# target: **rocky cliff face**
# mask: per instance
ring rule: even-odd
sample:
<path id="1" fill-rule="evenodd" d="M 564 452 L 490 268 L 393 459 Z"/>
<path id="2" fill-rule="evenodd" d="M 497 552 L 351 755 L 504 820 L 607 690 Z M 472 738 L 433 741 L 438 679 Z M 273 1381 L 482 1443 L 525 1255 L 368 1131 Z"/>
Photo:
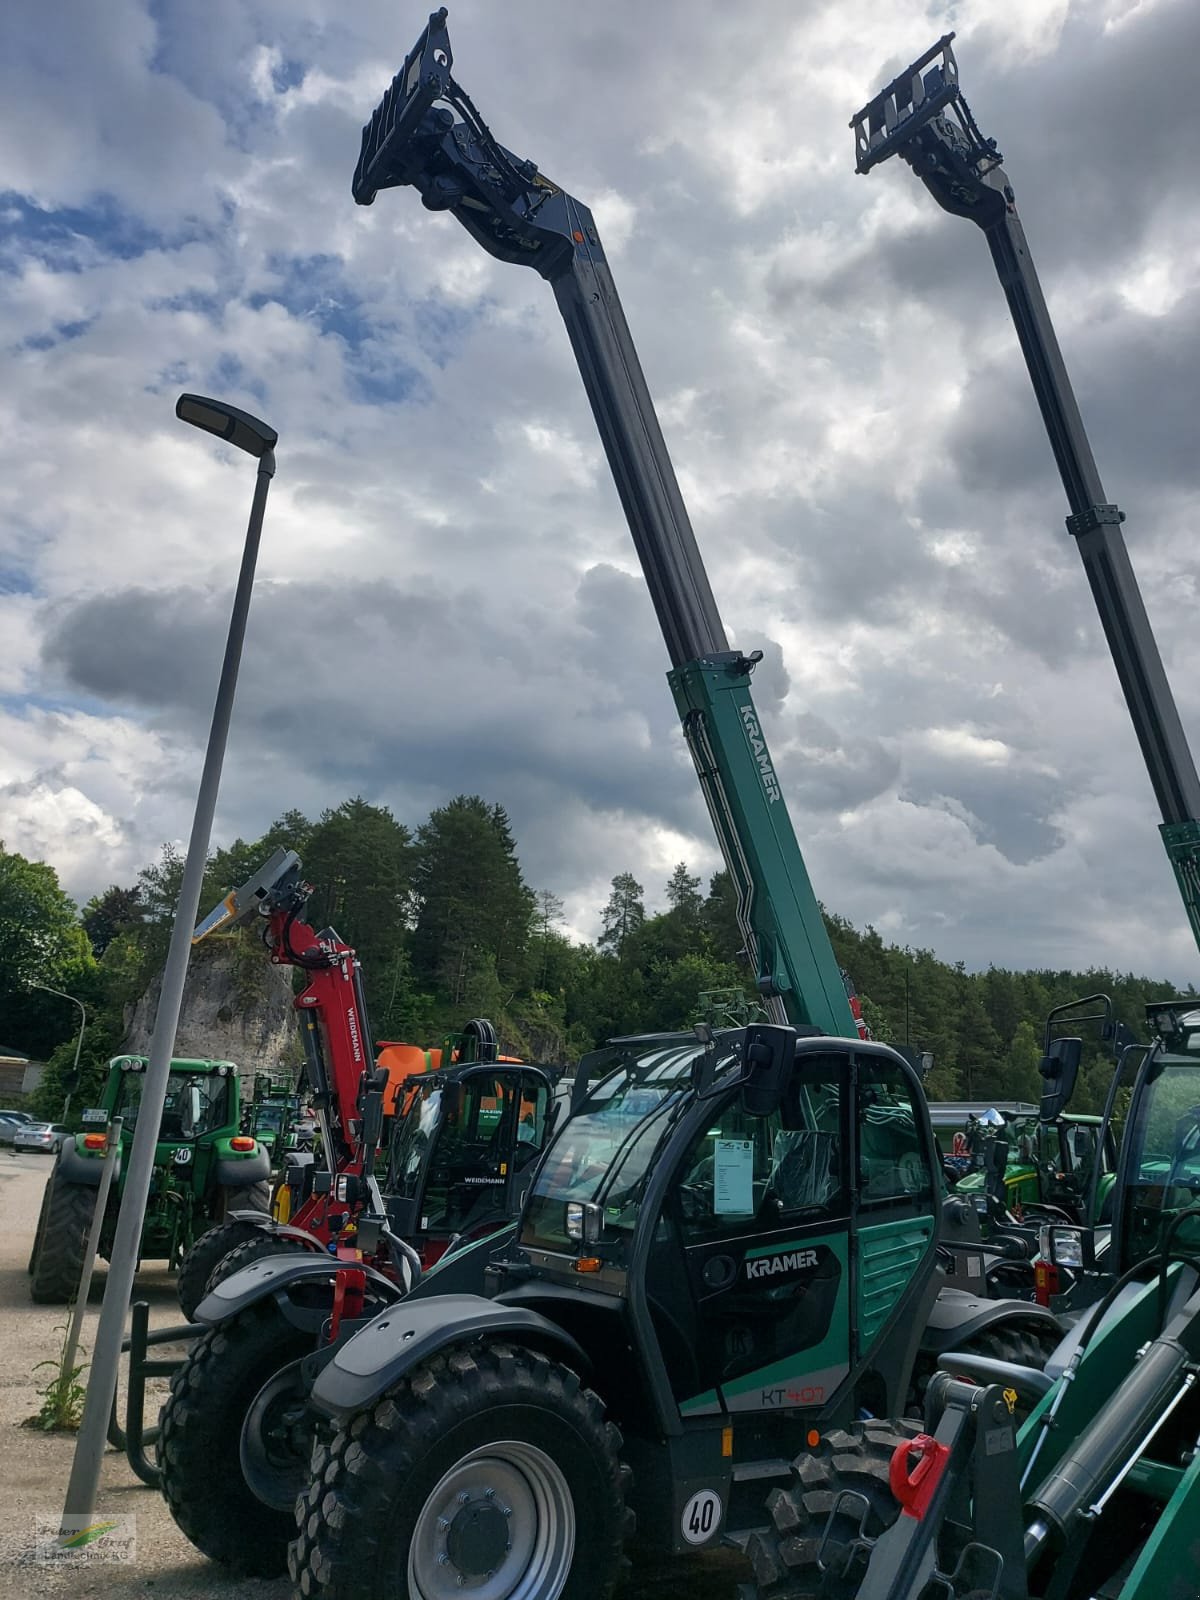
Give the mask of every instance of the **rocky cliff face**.
<path id="1" fill-rule="evenodd" d="M 255 1072 L 282 1072 L 296 1069 L 301 1060 L 290 968 L 271 965 L 261 946 L 236 934 L 213 936 L 194 949 L 186 982 L 174 1056 L 231 1060 L 251 1082 Z M 125 1049 L 130 1054 L 148 1054 L 161 986 L 161 973 L 127 1015 Z"/>

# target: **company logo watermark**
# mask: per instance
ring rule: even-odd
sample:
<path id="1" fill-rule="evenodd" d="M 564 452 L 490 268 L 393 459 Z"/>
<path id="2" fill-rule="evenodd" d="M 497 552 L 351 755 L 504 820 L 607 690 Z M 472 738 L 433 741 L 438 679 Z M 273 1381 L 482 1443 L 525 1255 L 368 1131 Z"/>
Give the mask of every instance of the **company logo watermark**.
<path id="1" fill-rule="evenodd" d="M 35 1561 L 45 1563 L 70 1561 L 75 1564 L 132 1564 L 136 1558 L 136 1517 L 132 1515 L 110 1516 L 63 1516 L 58 1513 L 35 1516 L 33 1555 Z"/>

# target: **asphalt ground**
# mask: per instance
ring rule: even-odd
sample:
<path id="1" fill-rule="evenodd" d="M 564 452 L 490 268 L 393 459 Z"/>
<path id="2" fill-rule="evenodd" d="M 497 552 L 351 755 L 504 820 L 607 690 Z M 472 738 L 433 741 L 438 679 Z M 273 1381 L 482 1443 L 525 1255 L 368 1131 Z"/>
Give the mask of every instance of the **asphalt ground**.
<path id="1" fill-rule="evenodd" d="M 74 1451 L 74 1434 L 46 1434 L 21 1425 L 40 1407 L 38 1389 L 54 1371 L 37 1367 L 39 1362 L 58 1362 L 67 1308 L 34 1306 L 29 1298 L 27 1265 L 43 1189 L 53 1158 L 0 1148 L 0 1214 L 6 1223 L 0 1234 L 0 1600 L 69 1596 L 76 1600 L 180 1600 L 202 1596 L 209 1600 L 288 1600 L 289 1581 L 234 1578 L 195 1551 L 176 1526 L 161 1495 L 138 1482 L 122 1453 L 106 1450 L 96 1511 L 99 1520 L 132 1519 L 131 1559 L 79 1559 L 49 1563 L 36 1557 L 38 1520 L 59 1518 Z M 731 1600 L 749 1569 L 734 1553 L 720 1553 L 643 1570 L 622 1592 L 622 1600 L 667 1600 L 683 1594 L 690 1600 Z M 137 1280 L 135 1296 L 150 1303 L 152 1327 L 181 1323 L 173 1276 L 153 1263 Z M 106 1268 L 99 1262 L 82 1338 L 86 1360 L 97 1317 Z M 166 1386 L 164 1379 L 147 1405 L 148 1420 Z"/>

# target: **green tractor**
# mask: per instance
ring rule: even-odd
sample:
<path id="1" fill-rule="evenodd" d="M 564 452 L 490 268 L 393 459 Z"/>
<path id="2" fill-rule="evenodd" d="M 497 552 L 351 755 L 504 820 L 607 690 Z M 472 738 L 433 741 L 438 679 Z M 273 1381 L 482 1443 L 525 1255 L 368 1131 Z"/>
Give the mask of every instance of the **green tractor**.
<path id="1" fill-rule="evenodd" d="M 1106 1130 L 1102 1116 L 1079 1113 L 1062 1114 L 1050 1121 L 1041 1121 L 1035 1111 L 1006 1120 L 1001 1144 L 1006 1145 L 1006 1160 L 1000 1180 L 1002 1191 L 996 1198 L 1001 1211 L 1021 1219 L 1029 1215 L 1045 1221 L 1078 1223 L 1092 1189 L 1093 1176 L 1099 1163 L 1098 1190 L 1102 1206 L 1112 1186 L 1116 1161 L 1116 1137 L 1110 1126 Z M 954 1192 L 975 1202 L 982 1215 L 988 1210 L 989 1174 L 983 1165 L 959 1179 Z"/>
<path id="2" fill-rule="evenodd" d="M 273 1168 L 281 1167 L 287 1153 L 298 1148 L 296 1124 L 300 1116 L 300 1100 L 289 1080 L 278 1081 L 265 1074 L 257 1074 L 255 1081 L 254 1099 L 244 1110 L 242 1132 L 254 1136 L 267 1152 Z"/>
<path id="3" fill-rule="evenodd" d="M 233 1209 L 267 1210 L 270 1193 L 270 1160 L 266 1148 L 252 1135 L 242 1133 L 238 1067 L 227 1061 L 172 1059 L 140 1249 L 141 1259 L 165 1259 L 173 1271 L 194 1239 Z M 71 1301 L 77 1290 L 108 1141 L 106 1129 L 116 1116 L 123 1118 L 122 1143 L 99 1243 L 99 1254 L 107 1259 L 112 1244 L 123 1185 L 123 1159 L 131 1145 L 141 1100 L 148 1058 L 126 1054 L 112 1059 L 101 1106 L 83 1112 L 84 1134 L 65 1140 L 45 1189 L 29 1270 L 31 1298 L 39 1304 Z"/>

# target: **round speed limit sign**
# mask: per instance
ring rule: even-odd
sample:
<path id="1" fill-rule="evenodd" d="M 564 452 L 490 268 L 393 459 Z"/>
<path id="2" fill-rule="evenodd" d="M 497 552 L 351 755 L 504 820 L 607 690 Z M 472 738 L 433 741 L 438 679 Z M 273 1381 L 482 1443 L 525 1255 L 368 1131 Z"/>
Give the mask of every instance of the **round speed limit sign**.
<path id="1" fill-rule="evenodd" d="M 684 1540 L 693 1545 L 705 1543 L 715 1534 L 720 1525 L 722 1513 L 722 1501 L 717 1493 L 706 1489 L 693 1494 L 686 1503 L 681 1518 L 681 1530 Z"/>

